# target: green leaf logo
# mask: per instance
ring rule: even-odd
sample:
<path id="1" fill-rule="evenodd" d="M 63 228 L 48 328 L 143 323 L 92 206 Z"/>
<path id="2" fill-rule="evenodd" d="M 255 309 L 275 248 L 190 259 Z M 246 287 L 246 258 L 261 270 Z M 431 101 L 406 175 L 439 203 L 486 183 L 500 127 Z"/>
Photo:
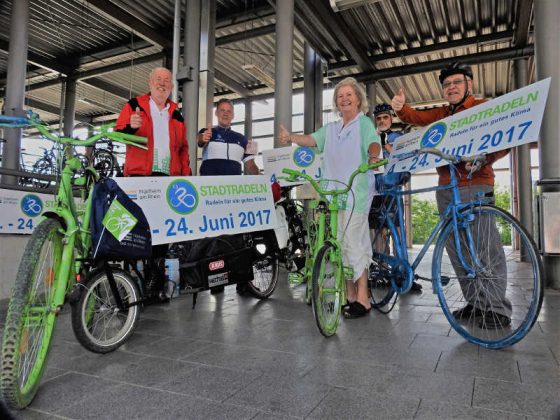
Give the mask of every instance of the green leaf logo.
<path id="1" fill-rule="evenodd" d="M 128 233 L 132 230 L 137 223 L 137 219 L 115 198 L 111 204 L 102 222 L 106 229 L 120 242 L 125 238 Z"/>

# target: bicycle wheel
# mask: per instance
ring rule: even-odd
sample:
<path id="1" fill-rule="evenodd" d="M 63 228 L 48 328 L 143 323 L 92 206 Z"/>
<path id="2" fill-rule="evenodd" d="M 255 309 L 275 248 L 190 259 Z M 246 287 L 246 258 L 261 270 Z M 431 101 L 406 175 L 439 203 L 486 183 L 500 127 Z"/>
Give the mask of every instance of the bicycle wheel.
<path id="1" fill-rule="evenodd" d="M 382 313 L 389 313 L 393 308 L 396 302 L 398 295 L 392 285 L 391 280 L 395 281 L 397 285 L 404 281 L 404 277 L 399 275 L 400 271 L 391 265 L 386 258 L 388 256 L 397 256 L 395 236 L 393 231 L 386 227 L 376 230 L 372 242 L 372 247 L 373 251 L 368 278 L 368 283 L 371 296 L 372 307 Z"/>
<path id="2" fill-rule="evenodd" d="M 339 252 L 333 244 L 327 242 L 319 251 L 316 257 L 312 277 L 312 302 L 313 310 L 317 326 L 322 334 L 327 337 L 332 336 L 336 331 L 340 322 L 341 316 L 341 312 L 342 298 L 344 294 L 345 282 L 343 276 L 342 258 Z"/>
<path id="3" fill-rule="evenodd" d="M 462 252 L 467 263 L 475 268 L 474 278 L 468 278 L 465 270 L 458 259 L 454 244 L 453 224 L 449 221 L 442 230 L 435 247 L 433 259 L 432 271 L 439 300 L 445 315 L 454 329 L 469 341 L 487 348 L 502 348 L 516 343 L 527 334 L 535 322 L 542 304 L 544 289 L 542 275 L 542 262 L 533 241 L 525 229 L 507 212 L 497 207 L 485 205 L 466 210 L 466 220 L 470 220 L 467 229 L 461 229 L 460 244 Z M 512 245 L 512 240 L 518 237 L 523 256 Z M 468 235 L 472 237 L 471 244 L 479 263 L 476 262 L 469 250 Z M 467 304 L 472 305 L 471 309 L 454 314 L 459 309 L 464 308 Z"/>
<path id="4" fill-rule="evenodd" d="M 258 299 L 267 299 L 274 291 L 278 281 L 279 266 L 278 257 L 275 251 L 268 241 L 264 241 L 253 244 L 253 279 L 247 283 L 249 292 Z"/>
<path id="5" fill-rule="evenodd" d="M 306 233 L 300 216 L 298 214 L 288 219 L 289 240 L 288 244 L 289 254 L 292 261 L 298 271 L 304 268 L 307 249 L 306 240 Z"/>
<path id="6" fill-rule="evenodd" d="M 94 158 L 94 167 L 101 177 L 105 178 L 106 177 L 111 177 L 114 173 L 114 159 L 113 155 L 109 152 L 105 150 L 99 150 L 95 151 Z"/>
<path id="7" fill-rule="evenodd" d="M 33 172 L 37 174 L 44 175 L 54 175 L 54 169 L 53 165 L 51 161 L 43 158 L 38 160 L 33 166 Z M 41 189 L 49 187 L 51 181 L 45 180 L 33 179 L 34 186 Z"/>
<path id="8" fill-rule="evenodd" d="M 96 353 L 107 353 L 116 349 L 127 341 L 135 330 L 139 316 L 139 305 L 133 305 L 121 311 L 118 307 L 107 276 L 104 271 L 99 271 L 86 280 L 80 298 L 72 307 L 72 327 L 78 341 L 87 349 Z M 112 270 L 116 285 L 123 303 L 130 303 L 137 302 L 140 298 L 136 284 L 129 274 L 121 270 L 114 269 Z"/>
<path id="9" fill-rule="evenodd" d="M 46 362 L 56 321 L 57 308 L 55 307 L 54 296 L 56 288 L 66 286 L 55 283 L 62 256 L 63 244 L 63 236 L 61 224 L 53 219 L 45 219 L 35 229 L 26 247 L 20 264 L 8 309 L 3 336 L 0 373 L 0 394 L 5 401 L 12 409 L 21 409 L 30 404 L 37 391 Z"/>

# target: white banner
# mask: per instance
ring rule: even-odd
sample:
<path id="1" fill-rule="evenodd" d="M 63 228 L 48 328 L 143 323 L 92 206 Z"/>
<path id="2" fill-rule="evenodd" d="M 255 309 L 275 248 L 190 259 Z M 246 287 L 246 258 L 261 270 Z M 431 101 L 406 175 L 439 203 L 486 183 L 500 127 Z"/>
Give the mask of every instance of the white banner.
<path id="1" fill-rule="evenodd" d="M 434 123 L 426 127 L 399 137 L 396 141 L 385 172 L 417 172 L 448 164 L 447 162 L 438 157 L 425 154 L 398 161 L 399 155 L 424 147 L 432 147 L 455 156 L 470 156 L 482 153 L 489 153 L 537 141 L 543 116 L 551 78 L 548 78 L 463 111 Z"/>
<path id="2" fill-rule="evenodd" d="M 282 173 L 282 169 L 287 168 L 297 170 L 304 172 L 318 180 L 322 177 L 321 169 L 322 161 L 322 154 L 318 153 L 315 148 L 305 147 L 280 147 L 282 148 L 263 150 L 263 159 L 264 173 L 271 182 L 278 181 L 281 186 L 302 184 L 302 182 L 289 183 L 285 180 L 277 178 L 287 176 Z"/>
<path id="3" fill-rule="evenodd" d="M 121 188 L 143 209 L 152 231 L 153 245 L 191 240 L 222 235 L 271 229 L 276 227 L 276 215 L 269 180 L 264 176 L 204 176 L 202 177 L 138 177 L 114 178 Z"/>
<path id="4" fill-rule="evenodd" d="M 55 206 L 55 197 L 51 194 L 44 194 L 4 189 L 0 189 L 0 234 L 3 233 L 31 234 L 33 229 L 38 223 L 43 212 L 52 208 Z"/>

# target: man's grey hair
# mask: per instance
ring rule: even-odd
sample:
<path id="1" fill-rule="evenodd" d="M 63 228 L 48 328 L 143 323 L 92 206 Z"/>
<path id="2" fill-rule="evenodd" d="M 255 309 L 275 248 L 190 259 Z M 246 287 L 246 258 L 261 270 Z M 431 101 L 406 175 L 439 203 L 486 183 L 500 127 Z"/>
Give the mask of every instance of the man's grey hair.
<path id="1" fill-rule="evenodd" d="M 156 72 L 164 70 L 163 71 L 167 71 L 171 78 L 172 83 L 173 81 L 173 77 L 172 72 L 168 69 L 164 67 L 157 67 L 153 69 L 152 69 L 149 75 L 149 80 L 151 81 L 155 76 Z"/>

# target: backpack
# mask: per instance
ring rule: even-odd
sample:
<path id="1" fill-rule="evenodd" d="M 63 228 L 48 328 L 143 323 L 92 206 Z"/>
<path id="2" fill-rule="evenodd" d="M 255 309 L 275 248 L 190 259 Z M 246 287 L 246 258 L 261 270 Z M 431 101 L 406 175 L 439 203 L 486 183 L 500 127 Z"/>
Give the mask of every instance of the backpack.
<path id="1" fill-rule="evenodd" d="M 107 178 L 101 180 L 94 186 L 90 222 L 90 228 L 92 236 L 92 258 L 97 259 L 139 259 L 151 257 L 152 250 L 151 233 L 148 222 L 141 208 L 129 198 L 113 179 Z"/>

